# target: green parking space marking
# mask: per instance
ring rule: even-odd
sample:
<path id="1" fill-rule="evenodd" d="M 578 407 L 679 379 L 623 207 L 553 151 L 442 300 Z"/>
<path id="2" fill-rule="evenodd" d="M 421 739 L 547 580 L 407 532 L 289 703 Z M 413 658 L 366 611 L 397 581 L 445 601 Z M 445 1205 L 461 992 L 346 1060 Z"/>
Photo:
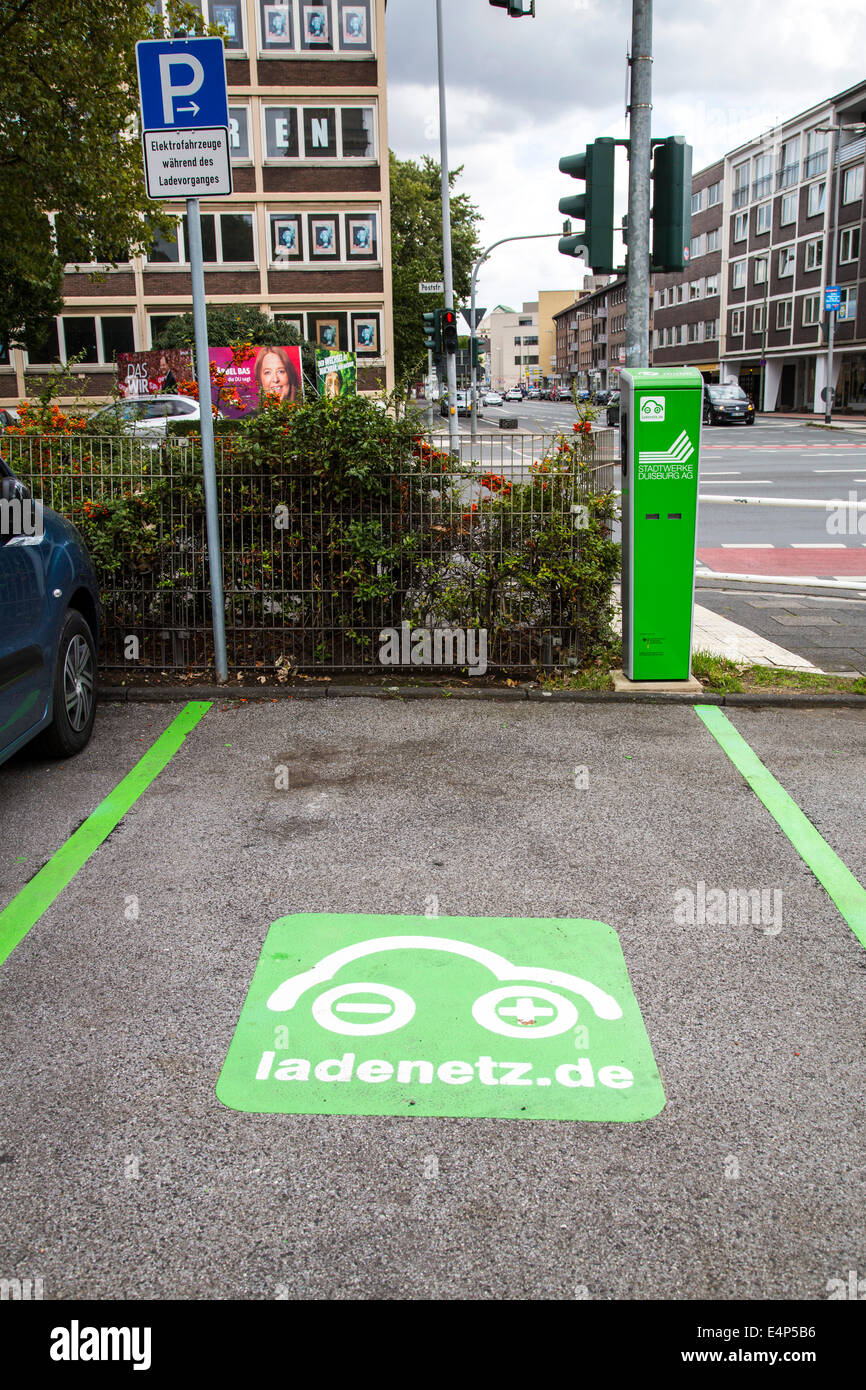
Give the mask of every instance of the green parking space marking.
<path id="1" fill-rule="evenodd" d="M 284 917 L 270 926 L 216 1088 L 217 1098 L 228 1108 L 253 1113 L 440 1116 L 577 1121 L 637 1121 L 655 1117 L 665 1105 L 664 1091 L 616 932 L 601 921 L 560 919 L 441 918 L 313 913 Z"/>
<path id="2" fill-rule="evenodd" d="M 840 913 L 862 945 L 866 946 L 866 890 L 812 824 L 787 792 L 764 765 L 747 742 L 718 706 L 694 706 L 695 712 L 745 779 L 836 905 Z"/>
<path id="3" fill-rule="evenodd" d="M 178 751 L 189 734 L 211 706 L 210 701 L 193 701 L 188 704 L 131 770 L 0 914 L 0 966 L 19 943 Z"/>

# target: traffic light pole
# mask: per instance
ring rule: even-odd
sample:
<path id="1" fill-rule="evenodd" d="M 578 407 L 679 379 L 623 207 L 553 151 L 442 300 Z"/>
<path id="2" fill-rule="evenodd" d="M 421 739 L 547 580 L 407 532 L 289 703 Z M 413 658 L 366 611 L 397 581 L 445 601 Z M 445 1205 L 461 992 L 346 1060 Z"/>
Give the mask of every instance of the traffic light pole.
<path id="1" fill-rule="evenodd" d="M 626 298 L 626 366 L 631 369 L 649 366 L 651 118 L 652 108 L 652 0 L 633 0 L 632 23 L 630 99 L 629 105 L 630 129 L 628 212 L 628 268 Z"/>
<path id="2" fill-rule="evenodd" d="M 442 221 L 444 297 L 446 309 L 454 310 L 450 206 L 450 188 L 447 143 L 446 98 L 445 86 L 442 0 L 436 0 L 438 76 L 439 92 L 440 146 Z M 458 434 L 458 421 L 456 397 L 456 354 L 445 353 L 448 406 L 449 439 L 452 451 L 456 450 Z"/>
<path id="3" fill-rule="evenodd" d="M 477 372 L 472 366 L 475 354 L 474 346 L 477 338 L 476 329 L 476 282 L 478 272 L 481 266 L 489 257 L 493 249 L 504 243 L 526 239 L 542 239 L 548 237 L 559 237 L 560 233 L 549 233 L 547 234 L 528 234 L 503 238 L 492 244 L 482 254 L 474 264 L 471 277 L 470 332 L 470 368 L 472 372 L 472 388 L 470 434 L 472 443 L 477 439 Z"/>

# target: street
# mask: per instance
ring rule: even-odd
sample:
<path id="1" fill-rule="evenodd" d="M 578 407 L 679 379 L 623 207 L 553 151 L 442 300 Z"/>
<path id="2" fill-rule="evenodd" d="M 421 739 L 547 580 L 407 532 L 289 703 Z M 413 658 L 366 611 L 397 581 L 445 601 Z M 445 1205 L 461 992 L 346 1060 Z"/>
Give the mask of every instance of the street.
<path id="1" fill-rule="evenodd" d="M 45 1298 L 779 1299 L 819 1300 L 861 1260 L 865 1184 L 859 1135 L 866 1056 L 860 1023 L 866 992 L 862 942 L 717 740 L 691 707 L 646 708 L 537 703 L 300 700 L 196 707 L 185 742 L 58 895 L 49 895 L 0 976 L 7 1045 L 0 1089 L 0 1218 L 13 1274 L 43 1279 Z M 336 1085 L 344 1113 L 311 1113 L 335 1090 L 283 1081 L 284 1113 L 244 1113 L 220 1103 L 215 1092 L 270 925 L 288 917 L 284 931 L 314 959 L 323 954 L 334 914 L 372 914 L 382 935 L 396 919 L 427 937 L 448 935 L 450 919 L 510 919 L 510 959 L 532 964 L 538 919 L 601 923 L 623 960 L 646 1043 L 646 1081 L 664 1089 L 640 1119 L 465 1119 L 460 1085 L 446 1114 L 370 1113 L 371 1084 Z M 8 828 L 0 868 L 0 936 L 8 932 L 21 891 L 176 718 L 182 704 L 103 706 L 92 745 L 70 765 L 51 765 L 26 749 L 3 769 L 0 812 Z M 741 711 L 727 716 L 829 844 L 835 875 L 866 876 L 862 820 L 865 721 L 858 711 Z M 582 1001 L 580 1026 L 559 1053 L 569 1085 L 589 1084 L 602 1024 Z M 440 974 L 433 1034 L 443 1055 L 470 1057 L 469 1046 L 509 1056 L 506 1039 L 449 1039 L 451 993 Z M 323 1057 L 362 1056 L 378 1044 L 323 1034 Z M 298 1019 L 271 1048 L 301 1049 Z M 599 1100 L 608 1116 L 620 1093 L 562 1091 Z M 508 1105 L 519 1116 L 521 1093 L 481 1086 Z M 371 959 L 361 979 L 394 979 Z"/>

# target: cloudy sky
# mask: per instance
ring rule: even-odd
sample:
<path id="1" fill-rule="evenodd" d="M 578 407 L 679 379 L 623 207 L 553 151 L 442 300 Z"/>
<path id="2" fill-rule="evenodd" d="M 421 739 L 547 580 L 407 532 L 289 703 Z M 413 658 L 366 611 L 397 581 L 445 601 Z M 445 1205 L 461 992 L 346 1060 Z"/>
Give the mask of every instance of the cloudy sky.
<path id="1" fill-rule="evenodd" d="M 559 197 L 583 191 L 583 185 L 558 172 L 559 156 L 580 151 L 598 135 L 625 137 L 626 54 L 631 32 L 631 0 L 536 0 L 537 18 L 512 19 L 483 0 L 443 0 L 450 166 L 465 166 L 460 188 L 469 193 L 484 217 L 479 231 L 485 246 L 503 236 L 560 231 Z M 653 135 L 683 134 L 694 147 L 694 169 L 701 168 L 731 148 L 828 96 L 866 78 L 866 9 L 859 0 L 658 0 L 654 4 Z M 390 144 L 399 157 L 439 156 L 435 0 L 388 0 L 387 39 Z M 554 239 L 498 248 L 479 275 L 478 303 L 485 307 L 534 299 L 539 289 L 576 289 L 582 284 L 583 262 L 559 255 Z M 626 152 L 618 151 L 618 213 L 626 208 Z"/>

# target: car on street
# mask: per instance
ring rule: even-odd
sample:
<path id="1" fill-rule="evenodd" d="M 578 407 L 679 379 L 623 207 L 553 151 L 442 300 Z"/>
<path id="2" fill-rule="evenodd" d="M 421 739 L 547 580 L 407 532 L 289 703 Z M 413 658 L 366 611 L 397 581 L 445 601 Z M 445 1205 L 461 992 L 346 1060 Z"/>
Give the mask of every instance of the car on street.
<path id="1" fill-rule="evenodd" d="M 505 401 L 510 402 L 522 402 L 523 396 L 521 391 L 517 388 L 513 388 L 507 392 L 505 396 Z"/>
<path id="2" fill-rule="evenodd" d="M 160 394 L 139 398 L 125 398 L 100 408 L 91 415 L 88 424 L 99 432 L 130 433 L 136 437 L 157 440 L 165 438 L 169 421 L 179 420 L 196 421 L 201 419 L 199 403 L 188 396 L 176 394 Z"/>
<path id="3" fill-rule="evenodd" d="M 527 394 L 527 399 L 532 400 L 539 400 L 542 396 L 541 390 L 537 388 L 532 388 Z"/>
<path id="4" fill-rule="evenodd" d="M 713 425 L 720 425 L 726 423 L 741 423 L 747 425 L 753 425 L 755 421 L 755 407 L 751 400 L 737 383 L 706 384 L 704 390 L 703 422 Z"/>
<path id="5" fill-rule="evenodd" d="M 80 752 L 91 738 L 96 708 L 96 670 L 100 620 L 98 592 L 94 570 L 80 535 L 69 520 L 33 499 L 30 492 L 0 456 L 0 764 L 37 736 L 46 754 L 65 758 Z"/>
<path id="6" fill-rule="evenodd" d="M 621 394 L 619 390 L 614 390 L 609 393 L 608 400 L 606 406 L 606 417 L 608 426 L 618 425 L 620 421 L 620 406 Z"/>
<path id="7" fill-rule="evenodd" d="M 17 410 L 10 407 L 0 409 L 0 430 L 8 426 L 18 425 L 20 417 Z"/>
<path id="8" fill-rule="evenodd" d="M 593 398 L 593 403 L 598 406 L 606 406 L 608 403 L 612 392 L 607 389 L 602 389 L 595 392 Z"/>
<path id="9" fill-rule="evenodd" d="M 503 399 L 501 395 L 494 391 L 487 391 L 482 398 L 482 404 L 485 406 L 503 406 Z"/>

